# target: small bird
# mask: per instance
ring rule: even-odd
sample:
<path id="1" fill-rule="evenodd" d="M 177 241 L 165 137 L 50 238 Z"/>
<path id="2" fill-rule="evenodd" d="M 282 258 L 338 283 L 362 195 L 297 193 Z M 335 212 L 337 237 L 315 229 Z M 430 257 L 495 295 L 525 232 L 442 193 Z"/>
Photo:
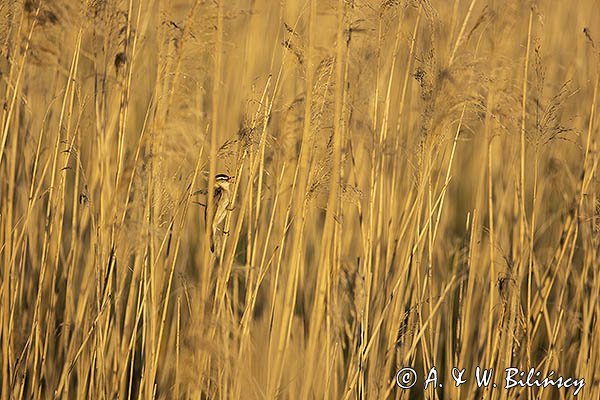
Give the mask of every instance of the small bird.
<path id="1" fill-rule="evenodd" d="M 209 219 L 207 214 L 209 207 L 205 205 L 205 211 L 204 216 L 206 225 L 212 220 L 212 226 L 206 228 L 210 229 L 209 236 L 211 253 L 212 251 L 214 254 L 215 245 L 214 240 L 219 226 L 225 218 L 227 211 L 230 211 L 231 197 L 231 190 L 230 186 L 234 177 L 229 176 L 226 174 L 220 173 L 215 176 L 214 196 L 213 197 L 212 218 Z M 206 193 L 207 192 L 200 190 L 192 194 Z"/>

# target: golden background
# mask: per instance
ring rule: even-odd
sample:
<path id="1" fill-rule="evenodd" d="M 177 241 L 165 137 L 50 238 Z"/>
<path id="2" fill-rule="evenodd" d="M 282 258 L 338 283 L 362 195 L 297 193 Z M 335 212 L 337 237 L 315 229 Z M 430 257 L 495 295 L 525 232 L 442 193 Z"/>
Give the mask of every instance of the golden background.
<path id="1" fill-rule="evenodd" d="M 92 398 L 321 399 L 447 399 L 568 398 L 573 389 L 503 388 L 498 374 L 498 388 L 478 389 L 474 378 L 456 388 L 449 373 L 454 366 L 467 369 L 470 378 L 476 365 L 501 371 L 511 366 L 586 380 L 580 399 L 600 397 L 599 275 L 600 229 L 598 171 L 600 40 L 600 5 L 599 1 L 256 0 L 4 1 L 0 3 L 0 312 L 2 399 Z M 210 253 L 201 204 L 212 198 L 189 196 L 213 183 L 216 172 L 235 175 L 235 201 L 218 236 L 216 254 Z M 420 380 L 410 391 L 396 388 L 395 373 L 403 367 L 415 367 Z M 424 372 L 436 366 L 444 387 L 423 389 Z"/>

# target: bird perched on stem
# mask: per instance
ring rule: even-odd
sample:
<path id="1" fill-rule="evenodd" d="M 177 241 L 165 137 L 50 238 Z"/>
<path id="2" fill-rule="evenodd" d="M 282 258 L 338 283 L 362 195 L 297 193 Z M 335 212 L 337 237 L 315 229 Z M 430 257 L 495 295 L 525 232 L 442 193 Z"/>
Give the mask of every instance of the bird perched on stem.
<path id="1" fill-rule="evenodd" d="M 232 200 L 231 197 L 231 184 L 234 178 L 225 174 L 220 173 L 215 176 L 215 181 L 212 212 L 213 214 L 211 218 L 207 215 L 209 208 L 206 204 L 197 203 L 205 207 L 204 218 L 207 225 L 211 220 L 211 226 L 206 228 L 211 230 L 209 232 L 210 250 L 214 253 L 215 244 L 214 240 L 219 226 L 225 218 L 227 211 L 231 211 L 230 205 Z M 193 193 L 193 195 L 200 194 L 207 194 L 207 190 L 200 190 Z"/>

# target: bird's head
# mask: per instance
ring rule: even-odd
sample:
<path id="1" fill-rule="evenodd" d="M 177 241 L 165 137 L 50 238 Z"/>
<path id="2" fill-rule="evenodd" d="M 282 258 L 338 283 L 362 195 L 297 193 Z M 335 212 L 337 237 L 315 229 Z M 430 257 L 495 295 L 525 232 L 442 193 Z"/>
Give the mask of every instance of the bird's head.
<path id="1" fill-rule="evenodd" d="M 226 174 L 220 173 L 215 176 L 215 185 L 224 189 L 229 189 L 229 187 L 234 178 L 234 177 L 229 176 Z"/>

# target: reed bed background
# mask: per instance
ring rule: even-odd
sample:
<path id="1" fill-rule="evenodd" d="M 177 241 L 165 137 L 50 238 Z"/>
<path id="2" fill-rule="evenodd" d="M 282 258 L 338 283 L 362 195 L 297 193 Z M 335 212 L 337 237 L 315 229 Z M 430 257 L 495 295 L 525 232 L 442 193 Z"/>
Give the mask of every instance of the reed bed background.
<path id="1" fill-rule="evenodd" d="M 457 388 L 450 379 L 451 368 L 528 368 L 586 379 L 578 398 L 596 399 L 600 397 L 599 272 L 600 236 L 598 86 L 600 71 L 600 5 L 598 1 L 356 0 L 175 0 L 21 0 L 0 2 L 0 275 L 1 399 L 44 398 L 369 399 L 560 399 L 572 397 L 572 388 L 478 388 L 474 379 Z M 214 255 L 210 253 L 202 208 L 189 193 L 213 185 L 216 172 L 235 175 L 235 207 L 228 215 Z M 414 367 L 421 379 L 410 391 L 397 388 L 394 374 L 403 367 Z M 423 375 L 435 365 L 444 387 L 423 389 Z"/>

